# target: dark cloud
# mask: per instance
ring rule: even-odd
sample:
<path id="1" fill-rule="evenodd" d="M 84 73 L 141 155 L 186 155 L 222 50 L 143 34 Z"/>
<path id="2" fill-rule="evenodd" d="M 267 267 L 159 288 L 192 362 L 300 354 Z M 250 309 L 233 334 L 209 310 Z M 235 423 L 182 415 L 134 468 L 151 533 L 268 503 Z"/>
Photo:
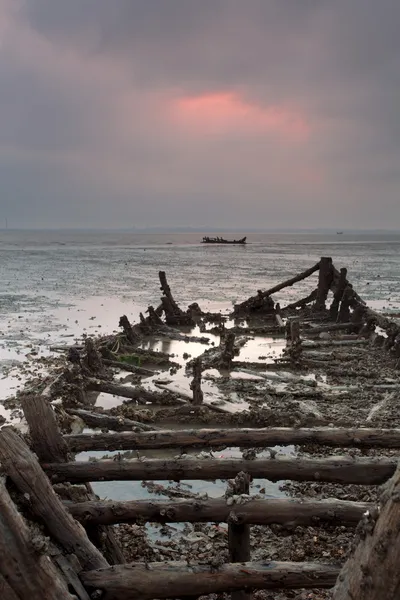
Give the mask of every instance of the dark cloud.
<path id="1" fill-rule="evenodd" d="M 0 169 L 3 191 L 0 207 L 17 224 L 78 225 L 91 214 L 95 226 L 135 224 L 178 225 L 214 222 L 227 225 L 304 226 L 329 226 L 400 227 L 399 172 L 400 157 L 398 108 L 400 99 L 400 2 L 396 0 L 245 0 L 146 0 L 27 0 L 19 2 L 0 0 Z M 196 106 L 184 100 L 193 97 L 201 98 Z"/>

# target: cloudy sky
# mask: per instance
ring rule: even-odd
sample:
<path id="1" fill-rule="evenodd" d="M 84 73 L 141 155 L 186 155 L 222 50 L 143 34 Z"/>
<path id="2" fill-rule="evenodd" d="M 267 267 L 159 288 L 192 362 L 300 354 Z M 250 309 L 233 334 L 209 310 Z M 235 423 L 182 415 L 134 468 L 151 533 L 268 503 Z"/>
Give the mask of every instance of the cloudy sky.
<path id="1" fill-rule="evenodd" d="M 280 228 L 332 227 L 400 229 L 400 0 L 0 0 L 0 224 L 7 217 L 10 227 L 91 227 L 196 226 Z"/>

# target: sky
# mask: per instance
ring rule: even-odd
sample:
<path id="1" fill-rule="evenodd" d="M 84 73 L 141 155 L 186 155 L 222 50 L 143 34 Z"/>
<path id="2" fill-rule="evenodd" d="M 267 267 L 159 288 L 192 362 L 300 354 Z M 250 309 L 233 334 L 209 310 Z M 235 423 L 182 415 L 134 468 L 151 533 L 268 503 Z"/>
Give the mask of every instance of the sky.
<path id="1" fill-rule="evenodd" d="M 229 228 L 303 228 L 400 229 L 400 0 L 0 0 L 0 228 L 7 217 L 9 227 L 23 228 L 211 226 Z"/>

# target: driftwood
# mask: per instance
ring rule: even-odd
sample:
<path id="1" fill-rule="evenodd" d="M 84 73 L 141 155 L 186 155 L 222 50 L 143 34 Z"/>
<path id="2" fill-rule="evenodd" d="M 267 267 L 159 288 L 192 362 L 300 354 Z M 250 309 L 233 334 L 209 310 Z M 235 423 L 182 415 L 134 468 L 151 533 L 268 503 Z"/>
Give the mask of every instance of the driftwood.
<path id="1" fill-rule="evenodd" d="M 317 264 L 303 272 L 292 278 L 287 280 L 282 283 L 275 286 L 266 291 L 261 292 L 245 301 L 240 304 L 235 305 L 234 310 L 235 313 L 247 312 L 247 311 L 252 309 L 253 306 L 257 307 L 260 303 L 263 300 L 270 297 L 273 294 L 287 287 L 294 285 L 295 283 L 307 278 L 315 272 L 319 270 L 320 265 L 319 261 Z"/>
<path id="2" fill-rule="evenodd" d="M 294 527 L 321 524 L 353 525 L 358 523 L 365 511 L 373 509 L 373 504 L 345 501 L 335 499 L 318 501 L 308 500 L 298 500 L 282 498 L 276 499 L 247 499 L 242 503 L 227 504 L 227 498 L 213 498 L 208 500 L 188 499 L 169 501 L 137 500 L 121 502 L 113 501 L 97 501 L 66 503 L 67 508 L 75 518 L 84 524 L 90 523 L 107 525 L 119 523 L 154 522 L 166 523 L 183 522 L 227 522 L 231 520 L 237 523 L 262 525 L 279 524 Z"/>
<path id="3" fill-rule="evenodd" d="M 68 409 L 67 412 L 72 415 L 78 416 L 87 425 L 92 428 L 106 429 L 117 432 L 138 430 L 143 431 L 154 431 L 160 429 L 158 427 L 129 419 L 121 416 L 114 416 L 102 413 L 103 412 L 92 412 L 81 409 Z"/>
<path id="4" fill-rule="evenodd" d="M 11 428 L 5 427 L 0 432 L 0 461 L 3 469 L 13 482 L 20 492 L 28 497 L 30 509 L 45 525 L 50 534 L 62 545 L 67 552 L 75 553 L 84 568 L 91 569 L 106 567 L 108 563 L 97 548 L 91 543 L 81 525 L 77 523 L 67 511 L 53 489 L 51 484 L 43 472 L 37 460 L 27 446 Z"/>
<path id="5" fill-rule="evenodd" d="M 316 444 L 337 447 L 382 448 L 400 448 L 400 429 L 355 428 L 354 429 L 322 427 L 320 428 L 311 428 L 211 429 L 165 430 L 135 434 L 131 432 L 117 434 L 107 433 L 65 435 L 64 438 L 71 452 L 77 453 L 85 451 L 112 450 L 139 450 L 181 448 L 220 448 L 224 447 L 257 448 L 278 446 Z M 74 415 L 81 411 L 74 411 Z"/>
<path id="6" fill-rule="evenodd" d="M 343 568 L 339 576 L 333 596 L 334 600 L 375 600 L 379 599 L 392 600 L 398 600 L 400 596 L 400 573 L 399 569 L 400 555 L 400 469 L 399 466 L 394 475 L 385 487 L 381 500 L 380 513 L 374 511 L 366 514 L 358 529 L 359 543 Z"/>
<path id="7" fill-rule="evenodd" d="M 38 536 L 36 540 L 36 545 L 43 544 L 42 551 L 38 546 L 35 552 L 35 540 L 27 525 L 13 503 L 3 482 L 0 480 L 0 591 L 2 600 L 16 600 L 28 598 L 32 600 L 72 600 L 65 584 L 60 577 L 55 567 L 43 551 L 46 547 L 46 541 Z"/>
<path id="8" fill-rule="evenodd" d="M 275 562 L 225 564 L 220 566 L 188 564 L 184 561 L 165 563 L 135 563 L 80 574 L 83 582 L 87 586 L 105 591 L 107 600 L 149 600 L 155 598 L 177 598 L 189 595 L 194 596 L 248 589 L 292 589 L 308 587 L 329 588 L 334 585 L 340 569 L 334 566 L 309 563 Z"/>
<path id="9" fill-rule="evenodd" d="M 336 457 L 321 459 L 298 459 L 286 457 L 250 460 L 240 459 L 173 459 L 169 460 L 155 459 L 103 460 L 92 462 L 77 462 L 60 464 L 54 463 L 41 465 L 53 482 L 74 482 L 128 480 L 140 481 L 145 480 L 211 480 L 233 478 L 242 470 L 255 478 L 266 478 L 272 481 L 287 479 L 298 481 L 321 481 L 346 484 L 373 485 L 381 484 L 391 477 L 396 467 L 396 462 L 390 459 Z"/>
<path id="10" fill-rule="evenodd" d="M 329 323 L 329 324 L 317 327 L 303 327 L 301 330 L 302 335 L 312 336 L 315 335 L 319 335 L 320 333 L 336 331 L 346 330 L 352 331 L 355 326 L 361 325 L 361 323 L 347 322 L 349 323 Z"/>

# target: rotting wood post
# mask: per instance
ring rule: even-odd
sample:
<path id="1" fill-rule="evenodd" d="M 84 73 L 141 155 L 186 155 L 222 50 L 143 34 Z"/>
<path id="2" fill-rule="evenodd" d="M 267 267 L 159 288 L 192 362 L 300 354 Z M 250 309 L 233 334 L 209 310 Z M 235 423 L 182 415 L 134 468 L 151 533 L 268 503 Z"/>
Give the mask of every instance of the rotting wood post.
<path id="1" fill-rule="evenodd" d="M 174 299 L 167 281 L 166 274 L 164 271 L 159 271 L 159 277 L 162 291 L 164 295 L 161 300 L 165 314 L 167 324 L 171 325 L 192 326 L 195 324 L 190 314 L 183 312 Z"/>
<path id="2" fill-rule="evenodd" d="M 93 341 L 94 340 L 89 337 L 85 339 L 85 352 L 86 354 L 82 362 L 83 366 L 85 366 L 91 373 L 98 374 L 103 372 L 104 368 L 101 356 L 97 350 Z"/>
<path id="3" fill-rule="evenodd" d="M 336 321 L 338 317 L 339 307 L 341 301 L 343 296 L 344 291 L 347 285 L 347 268 L 341 268 L 337 283 L 334 292 L 334 297 L 330 309 L 330 316 L 333 321 Z"/>
<path id="4" fill-rule="evenodd" d="M 392 600 L 399 600 L 400 594 L 400 464 L 391 479 L 386 485 L 381 498 L 380 512 L 367 512 L 357 528 L 358 544 L 339 575 L 333 596 L 333 600 L 375 600 L 379 599 Z"/>
<path id="5" fill-rule="evenodd" d="M 45 397 L 37 395 L 25 395 L 21 397 L 21 403 L 24 414 L 28 424 L 34 450 L 40 461 L 45 462 L 49 460 L 62 463 L 68 460 L 68 447 L 57 425 L 55 414 L 50 404 Z"/>
<path id="6" fill-rule="evenodd" d="M 317 295 L 314 307 L 316 311 L 321 311 L 325 310 L 326 306 L 326 302 L 329 290 L 331 286 L 333 278 L 333 266 L 331 257 L 321 257 L 319 265 L 319 278 L 318 282 Z"/>
<path id="7" fill-rule="evenodd" d="M 192 390 L 193 394 L 193 399 L 192 404 L 198 406 L 203 403 L 203 393 L 201 387 L 202 364 L 200 356 L 193 361 L 193 379 L 190 385 L 190 389 Z"/>
<path id="8" fill-rule="evenodd" d="M 44 396 L 32 396 L 22 396 L 21 403 L 25 417 L 28 423 L 34 450 L 41 462 L 53 461 L 54 462 L 62 463 L 68 460 L 68 447 L 58 427 L 54 412 L 50 404 Z M 106 555 L 111 564 L 118 564 L 124 561 L 124 555 L 112 528 L 100 526 L 101 527 L 91 526 L 86 529 L 90 539 L 98 548 L 104 546 Z M 85 483 L 86 491 L 80 495 L 83 500 L 94 500 L 98 498 L 94 493 L 90 483 Z"/>
<path id="9" fill-rule="evenodd" d="M 227 331 L 223 338 L 223 350 L 221 356 L 221 367 L 223 368 L 230 369 L 235 353 L 234 345 L 235 343 L 235 333 Z"/>
<path id="10" fill-rule="evenodd" d="M 139 337 L 134 331 L 131 324 L 130 323 L 128 318 L 126 315 L 122 315 L 120 318 L 119 322 L 119 326 L 123 328 L 124 333 L 127 339 L 131 344 L 135 344 L 138 341 Z"/>
<path id="11" fill-rule="evenodd" d="M 44 539 L 33 540 L 31 532 L 10 497 L 4 484 L 0 479 L 0 591 L 2 600 L 20 600 L 28 598 L 32 600 L 71 600 L 71 596 L 64 581 L 60 577 L 56 569 L 46 554 L 46 543 Z M 37 547 L 39 543 L 43 544 L 43 548 Z"/>
<path id="12" fill-rule="evenodd" d="M 348 322 L 350 319 L 350 306 L 351 300 L 353 296 L 353 290 L 351 286 L 347 285 L 343 293 L 341 300 L 337 318 L 337 322 Z"/>
<path id="13" fill-rule="evenodd" d="M 64 548 L 68 552 L 76 554 L 81 563 L 83 568 L 89 569 L 103 568 L 108 566 L 108 562 L 88 538 L 84 529 L 67 511 L 35 457 L 26 444 L 9 426 L 0 430 L 0 461 L 4 471 L 11 479 L 20 492 L 28 496 L 31 510 L 44 524 L 49 532 Z"/>
<path id="14" fill-rule="evenodd" d="M 230 562 L 237 563 L 249 562 L 251 558 L 250 553 L 250 525 L 240 523 L 240 517 L 232 511 L 228 520 L 228 539 Z M 250 476 L 244 472 L 240 472 L 233 481 L 229 482 L 229 486 L 227 492 L 229 496 L 234 496 L 243 494 L 248 495 L 250 490 Z M 231 593 L 231 600 L 251 600 L 252 595 L 244 590 L 239 590 Z"/>

